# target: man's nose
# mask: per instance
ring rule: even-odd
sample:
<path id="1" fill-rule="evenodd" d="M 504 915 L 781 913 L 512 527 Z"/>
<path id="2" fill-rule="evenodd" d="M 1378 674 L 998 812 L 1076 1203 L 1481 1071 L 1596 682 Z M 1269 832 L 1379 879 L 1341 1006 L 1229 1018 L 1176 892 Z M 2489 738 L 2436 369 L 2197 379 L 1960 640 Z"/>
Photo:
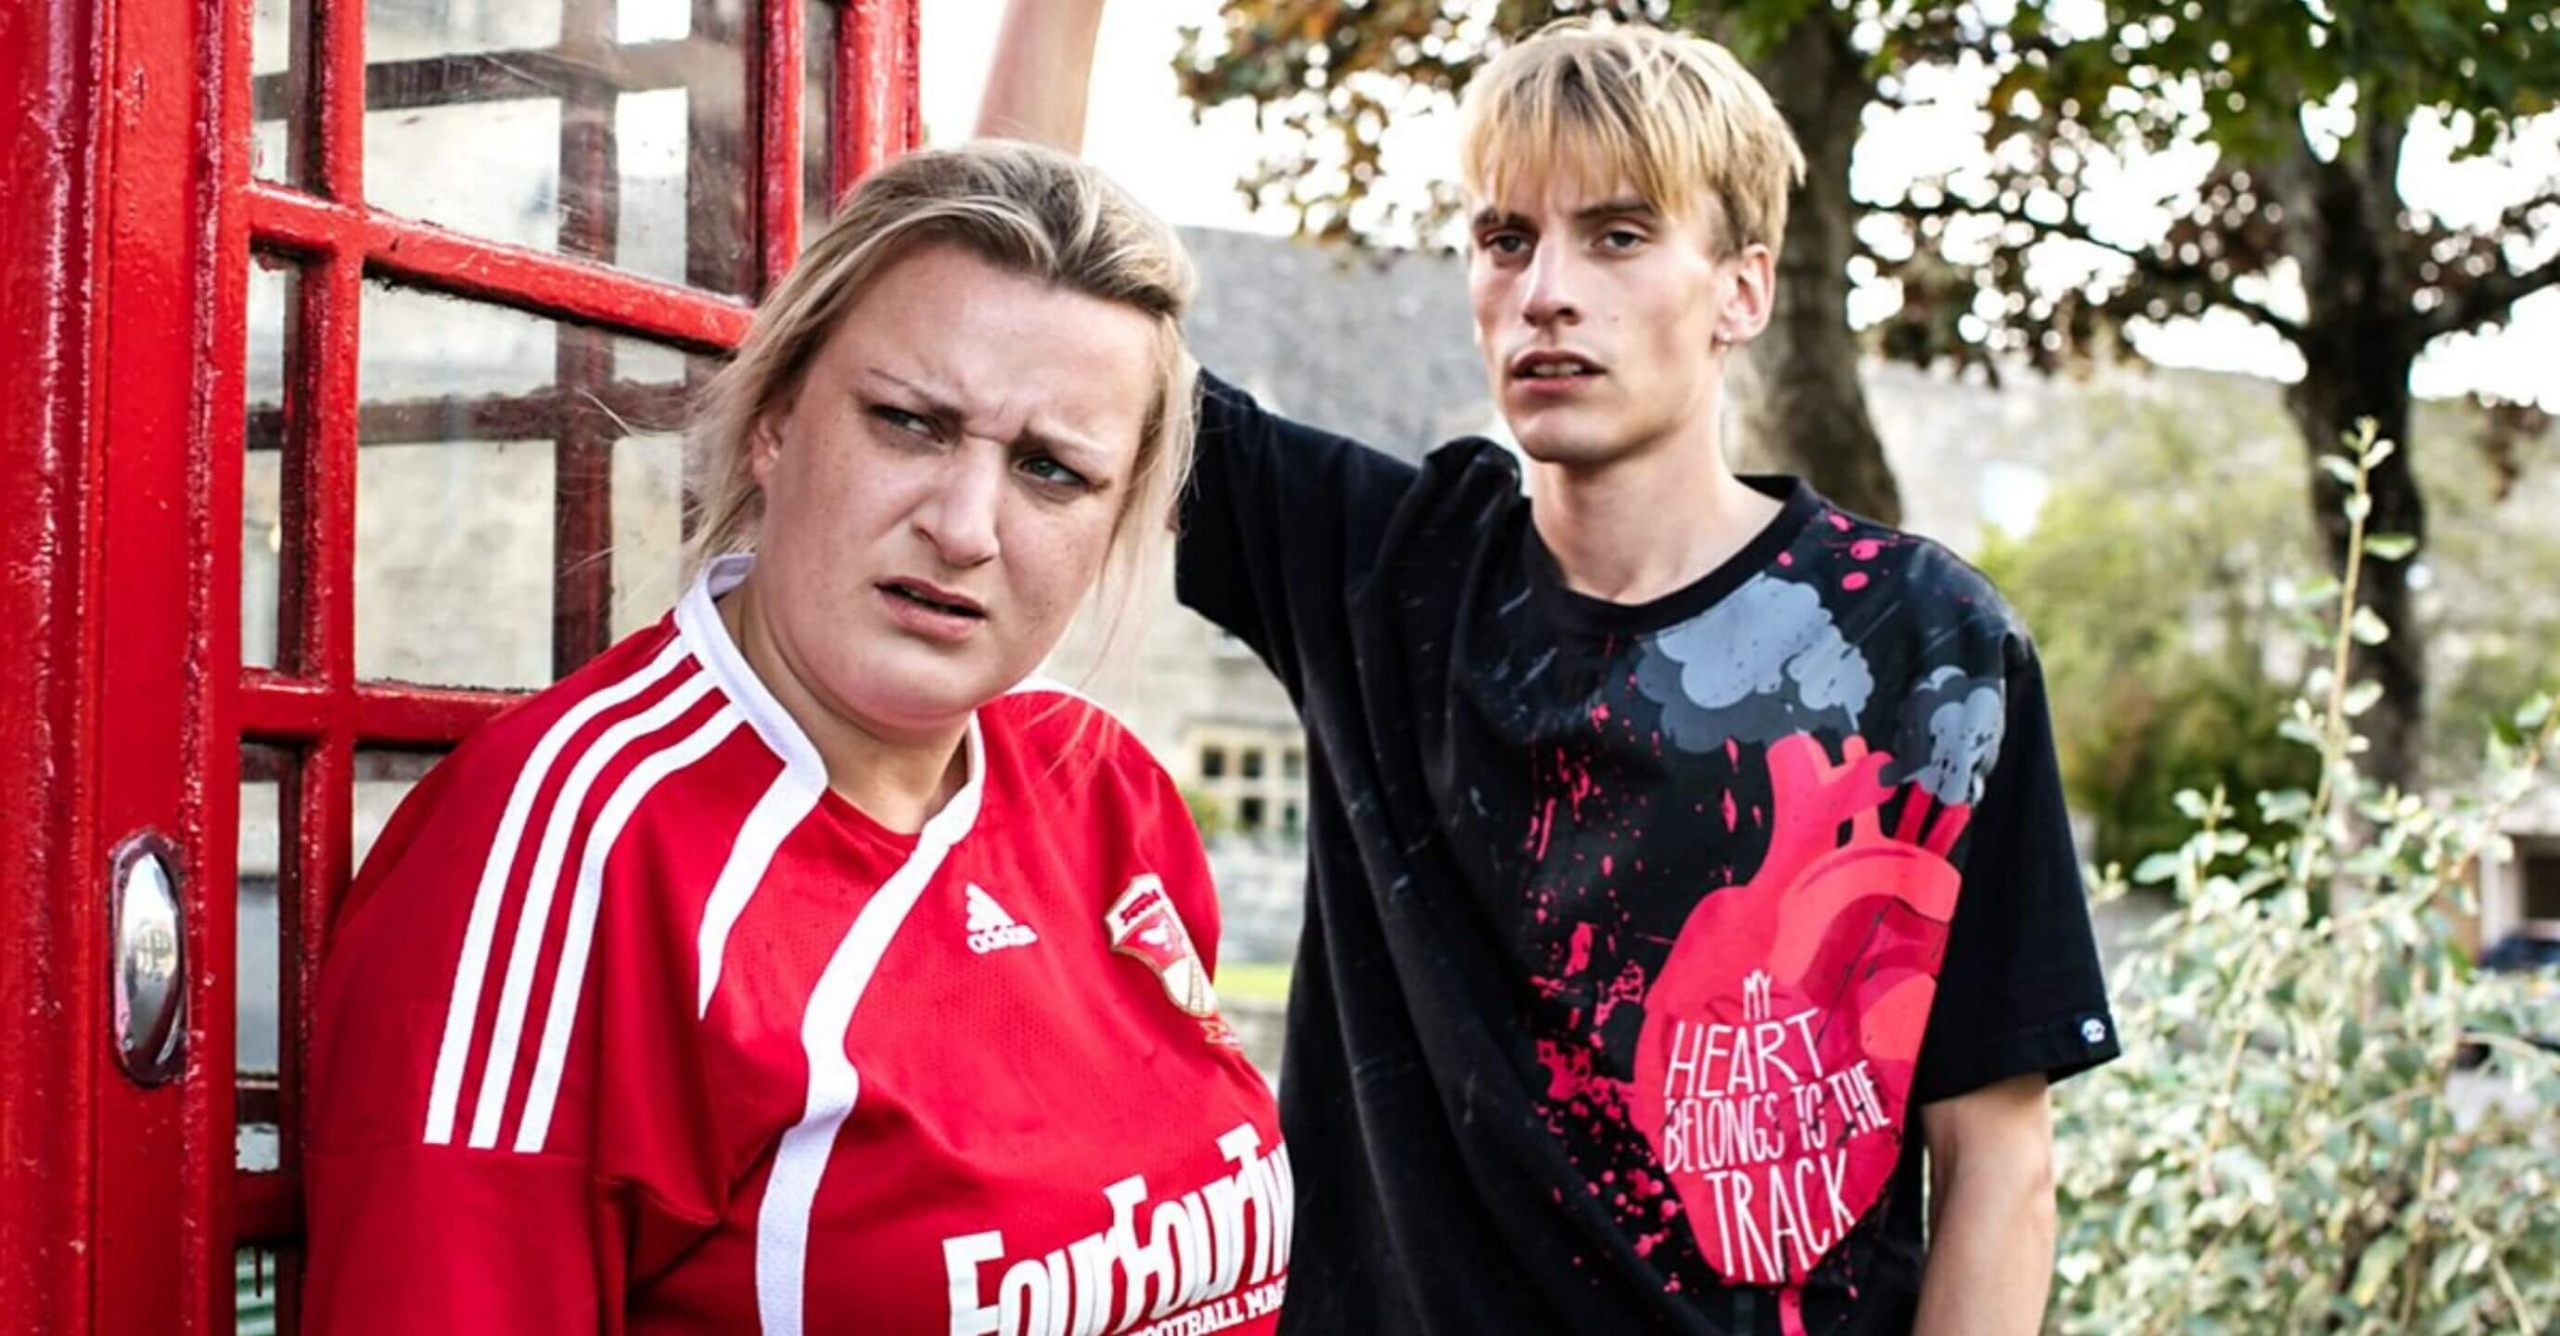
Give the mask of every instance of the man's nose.
<path id="1" fill-rule="evenodd" d="M 1576 323 L 1580 319 L 1578 290 L 1582 277 L 1581 268 L 1569 247 L 1554 241 L 1540 243 L 1530 258 L 1523 293 L 1523 316 L 1531 324 L 1541 326 Z"/>

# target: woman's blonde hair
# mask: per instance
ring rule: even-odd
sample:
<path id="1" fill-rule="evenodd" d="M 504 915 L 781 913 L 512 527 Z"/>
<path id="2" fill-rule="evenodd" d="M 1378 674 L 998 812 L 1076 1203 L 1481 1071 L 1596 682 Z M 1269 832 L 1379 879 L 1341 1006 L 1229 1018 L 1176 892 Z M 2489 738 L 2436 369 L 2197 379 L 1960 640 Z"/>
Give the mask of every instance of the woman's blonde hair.
<path id="1" fill-rule="evenodd" d="M 1464 186 L 1489 203 L 1516 183 L 1565 179 L 1593 193 L 1629 186 L 1664 215 L 1690 218 L 1710 202 L 1717 207 L 1717 243 L 1729 255 L 1757 242 L 1778 251 L 1786 228 L 1790 190 L 1806 173 L 1802 151 L 1768 92 L 1726 48 L 1702 38 L 1635 24 L 1600 27 L 1578 18 L 1557 21 L 1493 59 L 1472 79 L 1462 99 L 1460 159 Z"/>
<path id="2" fill-rule="evenodd" d="M 755 550 L 765 499 L 752 471 L 752 445 L 758 425 L 791 405 L 815 355 L 874 283 L 902 259 L 928 246 L 955 246 L 1002 270 L 1142 312 L 1155 324 L 1156 377 L 1126 498 L 1112 536 L 1107 582 L 1126 588 L 1169 533 L 1175 499 L 1190 466 L 1194 439 L 1194 368 L 1181 340 L 1180 323 L 1197 285 L 1191 260 L 1174 232 L 1092 168 L 1055 151 L 1021 142 L 986 141 L 910 154 L 866 177 L 780 285 L 759 307 L 744 343 L 705 389 L 694 423 L 696 525 L 685 549 L 688 578 L 717 555 Z"/>

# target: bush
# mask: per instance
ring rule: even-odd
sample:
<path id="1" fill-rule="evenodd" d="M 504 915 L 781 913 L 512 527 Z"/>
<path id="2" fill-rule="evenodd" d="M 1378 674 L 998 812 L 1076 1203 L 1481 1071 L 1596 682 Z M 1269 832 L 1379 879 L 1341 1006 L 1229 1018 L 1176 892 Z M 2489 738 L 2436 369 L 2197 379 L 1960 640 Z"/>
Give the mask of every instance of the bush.
<path id="1" fill-rule="evenodd" d="M 2092 714 L 2070 732 L 2066 791 L 2075 808 L 2088 814 L 2091 824 L 2090 858 L 2099 865 L 2138 860 L 2144 853 L 2180 843 L 2190 823 L 2175 801 L 2180 790 L 2247 792 L 2305 787 L 2317 781 L 2318 756 L 2282 740 L 2277 730 L 2292 691 L 2253 670 L 2235 670 L 2200 656 L 2173 656 L 2142 673 L 2124 673 L 2107 682 Z M 2256 837 L 2273 834 L 2256 811 L 2237 812 L 2233 820 Z"/>
<path id="2" fill-rule="evenodd" d="M 2045 461 L 2059 480 L 2028 534 L 1989 533 L 1976 558 L 2035 633 L 2055 709 L 2058 757 L 2071 807 L 2091 821 L 2089 853 L 2097 862 L 2128 861 L 2183 838 L 2183 821 L 2170 799 L 2181 788 L 2243 792 L 2308 784 L 2317 759 L 2275 736 L 2281 708 L 2302 685 L 2302 670 L 2267 588 L 2322 558 L 2298 469 L 2284 466 L 2299 448 L 2288 425 L 2263 404 L 2210 381 L 2159 399 L 2096 395 L 2088 401 L 2087 445 L 2046 444 Z"/>
<path id="3" fill-rule="evenodd" d="M 2538 1048 L 2523 984 L 2474 970 L 2451 915 L 2474 912 L 2473 873 L 2504 812 L 2549 773 L 2560 731 L 2548 697 L 2530 702 L 2490 744 L 2484 770 L 2470 790 L 2437 799 L 2372 787 L 2357 773 L 2353 721 L 2377 693 L 2347 679 L 2350 647 L 2388 632 L 2352 609 L 2363 560 L 2407 558 L 2405 542 L 2362 533 L 2363 476 L 2392 449 L 2368 436 L 2339 466 L 2357 479 L 2349 562 L 2324 619 L 2331 662 L 2282 725 L 2315 758 L 2315 786 L 2252 793 L 2263 834 L 2240 828 L 2224 790 L 2176 796 L 2193 834 L 2139 861 L 2131 879 L 2174 886 L 2177 907 L 2154 926 L 2117 979 L 2125 1058 L 2058 1091 L 2060 1283 L 2048 1328 L 2062 1333 L 2551 1332 L 2560 1321 L 2560 1149 L 2551 1118 L 2560 1105 L 2560 1057 Z M 2126 878 L 2116 866 L 2097 876 L 2101 899 L 2125 894 Z"/>

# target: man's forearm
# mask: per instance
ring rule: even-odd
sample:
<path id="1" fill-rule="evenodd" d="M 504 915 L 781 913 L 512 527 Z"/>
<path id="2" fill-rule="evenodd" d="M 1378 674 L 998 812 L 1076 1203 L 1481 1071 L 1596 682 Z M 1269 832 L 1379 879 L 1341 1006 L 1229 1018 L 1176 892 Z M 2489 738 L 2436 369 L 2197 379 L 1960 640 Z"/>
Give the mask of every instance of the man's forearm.
<path id="1" fill-rule="evenodd" d="M 2033 1336 L 2040 1328 L 2052 1275 L 2056 1220 L 2050 1162 L 2042 1156 L 1958 1166 L 1945 1177 L 1928 1250 L 1915 1336 Z"/>
<path id="2" fill-rule="evenodd" d="M 1091 72 L 1104 0 L 1009 0 L 982 96 L 976 130 L 979 136 L 1025 139 L 1073 153 L 1081 152 Z"/>

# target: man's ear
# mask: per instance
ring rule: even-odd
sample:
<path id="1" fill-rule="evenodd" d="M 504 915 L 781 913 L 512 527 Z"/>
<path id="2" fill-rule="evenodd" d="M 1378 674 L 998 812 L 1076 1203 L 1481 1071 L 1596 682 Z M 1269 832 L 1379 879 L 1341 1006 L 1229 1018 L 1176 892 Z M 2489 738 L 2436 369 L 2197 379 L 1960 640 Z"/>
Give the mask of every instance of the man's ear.
<path id="1" fill-rule="evenodd" d="M 1721 346 L 1736 347 L 1752 340 L 1769 325 L 1777 295 L 1774 252 L 1765 244 L 1752 243 L 1731 261 L 1733 268 L 1732 287 L 1718 320 L 1715 338 Z"/>

